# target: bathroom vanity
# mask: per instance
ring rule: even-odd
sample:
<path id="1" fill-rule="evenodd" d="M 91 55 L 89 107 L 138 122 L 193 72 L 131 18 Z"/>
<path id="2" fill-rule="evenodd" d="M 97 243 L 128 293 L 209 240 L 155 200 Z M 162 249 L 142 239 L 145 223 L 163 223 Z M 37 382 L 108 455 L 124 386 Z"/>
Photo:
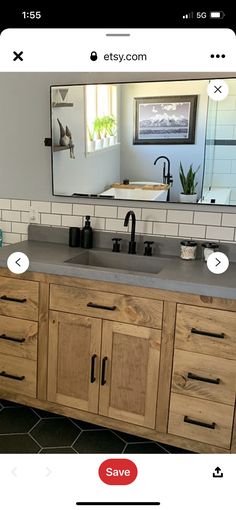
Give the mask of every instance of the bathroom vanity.
<path id="1" fill-rule="evenodd" d="M 207 274 L 203 261 L 193 261 L 191 271 L 180 269 L 190 263 L 176 259 L 178 279 L 174 282 L 173 261 L 155 275 L 94 267 L 69 263 L 73 249 L 65 245 L 29 241 L 15 245 L 15 250 L 28 253 L 31 263 L 30 270 L 18 277 L 5 268 L 8 253 L 12 252 L 12 246 L 1 249 L 0 288 L 0 397 L 130 433 L 197 452 L 214 453 L 236 452 L 236 441 L 234 424 L 236 385 L 236 345 L 235 336 L 236 314 L 236 298 L 232 278 L 236 271 L 232 263 L 229 274 L 221 275 L 220 284 L 216 287 L 215 275 Z M 205 291 L 200 279 L 206 279 Z M 198 291 L 198 285 L 202 285 L 202 295 Z M 213 289 L 210 296 L 208 284 Z M 76 249 L 79 256 L 82 250 Z M 189 282 L 190 272 L 193 279 Z M 183 289 L 192 288 L 191 292 Z"/>

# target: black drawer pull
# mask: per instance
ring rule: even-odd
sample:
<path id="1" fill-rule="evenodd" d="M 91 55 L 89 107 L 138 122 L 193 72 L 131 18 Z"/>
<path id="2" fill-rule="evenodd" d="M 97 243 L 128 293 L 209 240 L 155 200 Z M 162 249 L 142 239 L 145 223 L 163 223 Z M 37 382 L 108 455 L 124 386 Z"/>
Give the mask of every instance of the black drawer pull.
<path id="1" fill-rule="evenodd" d="M 26 339 L 24 338 L 16 338 L 8 336 L 4 334 L 2 334 L 1 336 L 0 334 L 0 339 L 3 339 L 12 341 L 17 343 L 21 343 L 25 342 Z"/>
<path id="2" fill-rule="evenodd" d="M 211 429 L 215 429 L 216 424 L 215 422 L 209 423 L 207 423 L 192 419 L 187 416 L 184 416 L 184 422 L 192 424 L 203 427 Z"/>
<path id="3" fill-rule="evenodd" d="M 25 378 L 25 376 L 18 376 L 10 374 L 6 373 L 8 372 L 3 371 L 1 373 L 0 371 L 0 376 L 16 380 L 23 381 Z"/>
<path id="4" fill-rule="evenodd" d="M 102 386 L 106 384 L 106 365 L 108 358 L 109 357 L 105 356 L 102 361 L 102 367 L 101 384 Z"/>
<path id="5" fill-rule="evenodd" d="M 10 301 L 15 302 L 24 303 L 28 300 L 25 298 L 21 298 L 23 299 L 17 298 L 15 298 L 9 297 L 5 295 L 4 295 L 0 297 L 1 300 Z"/>
<path id="6" fill-rule="evenodd" d="M 87 307 L 102 309 L 112 311 L 116 310 L 116 306 L 110 306 L 100 305 L 95 303 L 89 302 L 88 304 L 87 302 Z"/>
<path id="7" fill-rule="evenodd" d="M 217 338 L 224 339 L 224 333 L 213 333 L 199 330 L 195 328 L 192 328 L 191 331 L 191 333 L 200 335 L 212 337 Z"/>
<path id="8" fill-rule="evenodd" d="M 91 358 L 91 369 L 90 378 L 90 382 L 93 383 L 96 381 L 95 372 L 95 363 L 97 356 L 96 354 L 93 354 Z"/>
<path id="9" fill-rule="evenodd" d="M 189 372 L 187 376 L 190 379 L 196 380 L 209 383 L 216 384 L 220 384 L 220 378 L 212 379 L 213 378 L 208 378 L 197 375 L 190 372 Z"/>

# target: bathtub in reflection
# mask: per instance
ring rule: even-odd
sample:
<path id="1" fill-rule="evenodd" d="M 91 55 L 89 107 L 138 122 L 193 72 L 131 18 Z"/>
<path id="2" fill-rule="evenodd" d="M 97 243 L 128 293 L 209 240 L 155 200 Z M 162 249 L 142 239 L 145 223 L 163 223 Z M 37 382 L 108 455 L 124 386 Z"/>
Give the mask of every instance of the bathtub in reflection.
<path id="1" fill-rule="evenodd" d="M 167 197 L 167 190 L 148 190 L 140 188 L 131 189 L 117 188 L 110 188 L 104 192 L 100 193 L 99 196 L 102 197 L 102 196 L 111 198 L 120 199 L 148 201 L 166 201 Z"/>

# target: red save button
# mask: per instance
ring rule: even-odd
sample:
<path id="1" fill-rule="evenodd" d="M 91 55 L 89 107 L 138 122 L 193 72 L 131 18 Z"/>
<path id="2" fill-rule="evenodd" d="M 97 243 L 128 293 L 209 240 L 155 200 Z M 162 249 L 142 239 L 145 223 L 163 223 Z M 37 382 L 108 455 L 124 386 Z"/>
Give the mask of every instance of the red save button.
<path id="1" fill-rule="evenodd" d="M 100 465 L 99 470 L 99 476 L 101 480 L 105 483 L 109 485 L 127 485 L 132 483 L 136 479 L 138 471 L 135 463 L 128 459 L 118 458 L 120 459 L 110 459 L 106 460 Z"/>

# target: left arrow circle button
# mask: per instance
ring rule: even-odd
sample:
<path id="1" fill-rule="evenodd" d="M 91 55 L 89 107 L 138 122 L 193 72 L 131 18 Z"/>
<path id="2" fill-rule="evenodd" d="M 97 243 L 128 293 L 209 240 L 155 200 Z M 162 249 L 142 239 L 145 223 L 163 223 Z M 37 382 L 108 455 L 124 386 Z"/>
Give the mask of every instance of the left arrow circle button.
<path id="1" fill-rule="evenodd" d="M 29 259 L 25 253 L 21 252 L 14 252 L 8 257 L 7 262 L 8 269 L 12 272 L 16 274 L 21 274 L 28 270 L 29 264 Z"/>

